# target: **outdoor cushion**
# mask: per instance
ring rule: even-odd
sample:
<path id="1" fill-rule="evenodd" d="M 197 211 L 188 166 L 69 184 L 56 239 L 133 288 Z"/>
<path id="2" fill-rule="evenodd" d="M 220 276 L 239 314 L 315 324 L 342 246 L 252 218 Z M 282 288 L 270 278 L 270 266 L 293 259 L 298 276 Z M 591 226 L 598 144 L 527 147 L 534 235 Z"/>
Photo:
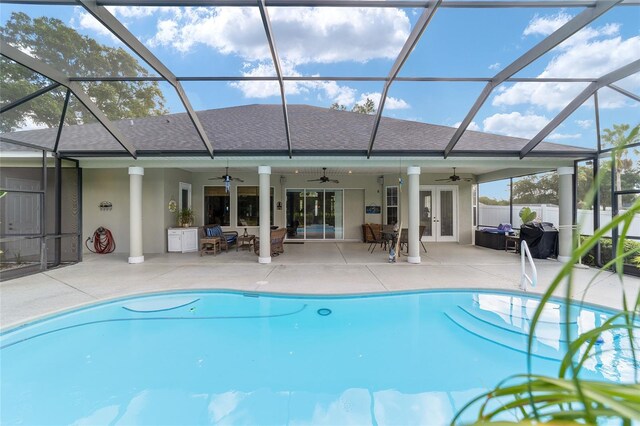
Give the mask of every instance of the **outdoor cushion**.
<path id="1" fill-rule="evenodd" d="M 220 226 L 215 226 L 207 228 L 207 230 L 208 236 L 213 237 L 221 237 L 223 236 L 223 232 Z"/>

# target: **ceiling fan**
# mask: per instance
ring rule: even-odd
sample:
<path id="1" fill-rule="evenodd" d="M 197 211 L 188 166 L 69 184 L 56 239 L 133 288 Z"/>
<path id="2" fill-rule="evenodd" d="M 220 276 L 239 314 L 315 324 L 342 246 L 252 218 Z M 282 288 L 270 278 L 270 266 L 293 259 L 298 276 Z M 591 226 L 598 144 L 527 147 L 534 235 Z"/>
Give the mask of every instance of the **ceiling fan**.
<path id="1" fill-rule="evenodd" d="M 449 176 L 448 178 L 442 179 L 438 179 L 435 181 L 448 181 L 453 182 L 462 181 L 469 182 L 473 180 L 470 178 L 463 178 L 457 175 L 456 174 L 456 167 L 453 167 L 453 175 Z"/>
<path id="2" fill-rule="evenodd" d="M 339 183 L 339 181 L 334 179 L 330 179 L 330 178 L 326 176 L 326 167 L 323 167 L 323 176 L 317 179 L 310 179 L 307 181 L 312 182 L 317 181 L 321 183 L 325 183 L 330 182 L 335 183 Z"/>
<path id="3" fill-rule="evenodd" d="M 244 180 L 236 177 L 235 178 L 229 175 L 228 170 L 228 165 L 225 169 L 225 174 L 221 176 L 217 177 L 209 178 L 209 180 L 222 180 L 226 182 L 234 181 L 243 182 L 244 182 Z"/>

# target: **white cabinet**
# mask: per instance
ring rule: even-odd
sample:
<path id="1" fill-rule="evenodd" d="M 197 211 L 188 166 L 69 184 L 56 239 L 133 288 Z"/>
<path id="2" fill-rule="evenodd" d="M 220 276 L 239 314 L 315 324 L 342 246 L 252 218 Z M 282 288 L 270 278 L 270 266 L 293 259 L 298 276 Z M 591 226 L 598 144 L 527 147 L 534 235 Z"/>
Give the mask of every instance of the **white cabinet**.
<path id="1" fill-rule="evenodd" d="M 193 252 L 198 251 L 198 227 L 190 227 L 188 228 L 168 228 L 168 252 Z"/>

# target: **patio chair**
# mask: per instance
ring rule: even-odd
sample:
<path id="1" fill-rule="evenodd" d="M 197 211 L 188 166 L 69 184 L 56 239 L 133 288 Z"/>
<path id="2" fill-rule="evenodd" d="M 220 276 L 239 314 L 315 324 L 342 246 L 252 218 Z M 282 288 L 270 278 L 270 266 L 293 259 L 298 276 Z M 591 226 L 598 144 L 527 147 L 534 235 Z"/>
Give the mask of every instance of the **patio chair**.
<path id="1" fill-rule="evenodd" d="M 236 243 L 238 235 L 238 231 L 223 231 L 220 225 L 206 225 L 202 227 L 202 231 L 201 236 L 208 237 L 220 237 L 220 250 L 228 251 L 229 247 Z"/>
<path id="2" fill-rule="evenodd" d="M 287 230 L 286 228 L 278 228 L 274 230 L 271 230 L 270 239 L 271 237 L 270 252 L 271 250 L 270 256 L 277 256 L 284 252 L 284 245 L 283 245 Z M 257 256 L 260 254 L 260 244 L 259 237 L 256 238 L 254 245 L 254 250 Z"/>
<path id="3" fill-rule="evenodd" d="M 406 251 L 408 250 L 408 230 L 409 229 L 405 228 L 401 230 L 400 241 L 400 249 Z M 421 241 L 421 237 L 423 236 L 426 226 L 420 224 L 419 229 L 419 241 L 426 254 L 427 250 L 425 246 L 423 241 Z"/>
<path id="4" fill-rule="evenodd" d="M 366 225 L 369 236 L 369 240 L 368 241 L 370 244 L 368 251 L 373 252 L 376 246 L 376 245 L 380 244 L 380 247 L 384 247 L 386 250 L 387 239 L 383 238 L 382 233 L 380 229 L 375 229 L 372 225 L 367 223 Z"/>

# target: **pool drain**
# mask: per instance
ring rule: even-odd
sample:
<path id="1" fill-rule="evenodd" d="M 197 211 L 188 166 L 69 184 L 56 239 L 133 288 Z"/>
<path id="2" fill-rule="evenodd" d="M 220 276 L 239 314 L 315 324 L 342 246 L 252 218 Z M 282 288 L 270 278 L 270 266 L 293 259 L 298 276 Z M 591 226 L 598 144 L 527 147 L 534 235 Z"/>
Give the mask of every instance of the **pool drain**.
<path id="1" fill-rule="evenodd" d="M 330 309 L 326 308 L 321 308 L 317 310 L 317 313 L 322 316 L 327 316 L 331 314 L 332 312 Z"/>

